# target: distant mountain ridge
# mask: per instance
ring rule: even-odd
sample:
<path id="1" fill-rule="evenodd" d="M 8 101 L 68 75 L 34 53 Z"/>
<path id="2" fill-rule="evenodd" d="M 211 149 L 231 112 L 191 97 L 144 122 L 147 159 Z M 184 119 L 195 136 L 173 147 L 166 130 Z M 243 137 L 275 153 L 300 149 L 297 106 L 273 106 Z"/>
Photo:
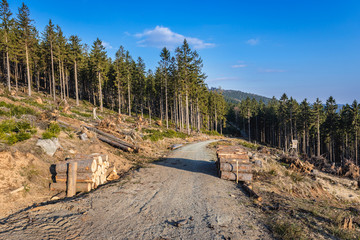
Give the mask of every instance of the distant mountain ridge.
<path id="1" fill-rule="evenodd" d="M 246 99 L 248 96 L 250 99 L 254 99 L 258 101 L 262 100 L 265 104 L 268 103 L 269 100 L 271 100 L 270 98 L 255 94 L 251 93 L 248 93 L 237 90 L 227 90 L 221 89 L 221 90 L 226 101 L 230 102 L 231 103 L 237 103 L 241 101 Z M 217 90 L 219 89 L 213 88 L 210 90 Z"/>

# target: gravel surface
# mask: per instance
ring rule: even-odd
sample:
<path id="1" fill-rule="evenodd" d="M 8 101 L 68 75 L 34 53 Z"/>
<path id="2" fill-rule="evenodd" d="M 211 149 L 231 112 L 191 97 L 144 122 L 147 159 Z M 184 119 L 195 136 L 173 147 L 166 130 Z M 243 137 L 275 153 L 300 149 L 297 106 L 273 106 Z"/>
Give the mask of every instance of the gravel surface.
<path id="1" fill-rule="evenodd" d="M 145 239 L 272 239 L 271 235 L 261 222 L 257 210 L 251 207 L 251 201 L 233 182 L 217 179 L 214 161 L 216 156 L 205 147 L 212 141 L 206 141 L 187 145 L 172 152 L 166 160 L 154 163 L 138 170 L 118 182 L 108 184 L 90 193 L 77 197 L 56 202 L 43 204 L 35 208 L 26 209 L 0 220 L 0 239 Z"/>

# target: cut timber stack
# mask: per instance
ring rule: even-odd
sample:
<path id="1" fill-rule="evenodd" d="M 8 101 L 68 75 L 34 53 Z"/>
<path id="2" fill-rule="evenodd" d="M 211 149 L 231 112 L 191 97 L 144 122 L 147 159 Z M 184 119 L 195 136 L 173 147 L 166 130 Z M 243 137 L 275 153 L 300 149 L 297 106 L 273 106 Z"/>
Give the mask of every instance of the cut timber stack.
<path id="1" fill-rule="evenodd" d="M 50 172 L 51 171 L 53 183 L 51 183 L 50 188 L 52 190 L 68 190 L 69 188 L 68 184 L 70 176 L 69 175 L 69 164 L 76 162 L 77 164 L 76 175 L 75 180 L 76 178 L 76 192 L 87 192 L 106 182 L 106 174 L 109 167 L 108 155 L 104 154 L 95 153 L 90 155 L 79 155 L 74 158 L 51 166 Z"/>
<path id="2" fill-rule="evenodd" d="M 217 149 L 217 160 L 216 164 L 220 178 L 228 180 L 239 181 L 247 181 L 247 182 L 252 180 L 252 167 L 248 155 L 247 151 L 240 146 L 230 146 L 220 145 Z"/>

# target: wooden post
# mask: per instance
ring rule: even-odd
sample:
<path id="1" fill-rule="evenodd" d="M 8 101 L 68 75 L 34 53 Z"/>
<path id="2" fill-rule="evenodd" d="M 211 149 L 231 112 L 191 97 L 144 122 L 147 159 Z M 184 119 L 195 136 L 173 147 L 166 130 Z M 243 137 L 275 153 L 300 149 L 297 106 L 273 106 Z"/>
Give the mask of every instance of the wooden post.
<path id="1" fill-rule="evenodd" d="M 239 170 L 238 172 L 239 169 L 238 162 L 236 159 L 236 166 L 237 172 L 236 183 L 238 183 L 239 175 Z"/>
<path id="2" fill-rule="evenodd" d="M 67 197 L 71 197 L 75 195 L 76 193 L 77 168 L 77 162 L 73 161 L 75 162 L 69 162 L 68 165 L 67 185 Z"/>

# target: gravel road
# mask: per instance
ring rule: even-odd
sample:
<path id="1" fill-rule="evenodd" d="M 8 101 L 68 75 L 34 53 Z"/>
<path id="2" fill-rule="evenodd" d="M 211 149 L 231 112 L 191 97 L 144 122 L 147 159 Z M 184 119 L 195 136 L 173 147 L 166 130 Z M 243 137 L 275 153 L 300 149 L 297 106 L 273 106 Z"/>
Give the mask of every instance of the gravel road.
<path id="1" fill-rule="evenodd" d="M 205 146 L 212 141 L 207 141 L 188 145 L 172 152 L 166 160 L 151 164 L 134 172 L 120 181 L 108 184 L 90 193 L 74 198 L 51 203 L 43 204 L 35 208 L 26 209 L 0 220 L 0 239 L 149 239 L 273 239 L 268 231 L 260 221 L 257 212 L 251 207 L 251 201 L 233 182 L 217 179 L 214 161 L 216 156 Z"/>

